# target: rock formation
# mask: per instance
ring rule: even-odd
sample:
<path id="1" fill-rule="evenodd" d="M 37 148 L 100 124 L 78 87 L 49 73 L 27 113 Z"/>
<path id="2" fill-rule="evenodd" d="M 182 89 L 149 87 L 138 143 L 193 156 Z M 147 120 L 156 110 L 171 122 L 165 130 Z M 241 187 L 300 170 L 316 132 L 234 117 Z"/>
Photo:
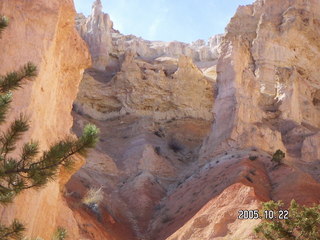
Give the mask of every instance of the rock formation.
<path id="1" fill-rule="evenodd" d="M 213 94 L 214 81 L 210 78 L 205 76 L 193 63 L 191 59 L 185 56 L 181 56 L 176 62 L 174 59 L 159 59 L 154 63 L 149 63 L 135 58 L 132 52 L 128 52 L 125 56 L 124 60 L 121 66 L 121 70 L 109 77 L 110 73 L 92 69 L 87 71 L 81 85 L 77 100 L 75 104 L 76 111 L 86 114 L 95 119 L 104 120 L 117 116 L 121 116 L 131 113 L 142 116 L 151 116 L 155 119 L 167 119 L 189 117 L 205 119 L 209 120 L 213 118 L 212 112 L 213 102 Z M 107 79 L 115 75 L 110 81 Z"/>
<path id="2" fill-rule="evenodd" d="M 28 140 L 32 139 L 40 141 L 42 150 L 46 149 L 53 143 L 67 135 L 72 125 L 71 109 L 78 90 L 78 86 L 84 69 L 90 65 L 90 56 L 83 40 L 79 37 L 74 24 L 75 11 L 72 0 L 54 0 L 50 1 L 42 0 L 29 1 L 3 0 L 0 4 L 0 14 L 7 16 L 10 20 L 10 25 L 5 30 L 0 38 L 1 50 L 0 56 L 2 60 L 0 66 L 0 74 L 3 75 L 31 61 L 38 66 L 39 72 L 35 80 L 29 81 L 20 89 L 14 92 L 14 101 L 11 107 L 9 121 L 23 113 L 29 117 L 31 128 L 23 139 Z M 50 240 L 57 226 L 63 226 L 68 229 L 71 239 L 78 239 L 79 234 L 77 224 L 70 209 L 66 205 L 61 193 L 64 185 L 70 177 L 71 172 L 62 172 L 56 182 L 52 182 L 46 187 L 37 191 L 32 190 L 26 191 L 17 197 L 13 203 L 6 206 L 1 206 L 1 223 L 6 224 L 16 218 L 25 223 L 26 229 L 26 236 L 39 237 Z M 80 168 L 81 160 L 76 168 Z"/>
<path id="3" fill-rule="evenodd" d="M 77 133 L 86 122 L 93 122 L 101 128 L 101 140 L 96 149 L 88 158 L 88 163 L 68 183 L 68 201 L 85 236 L 89 237 L 90 227 L 86 226 L 84 219 L 91 218 L 97 230 L 92 231 L 91 239 L 98 239 L 99 234 L 107 233 L 119 239 L 169 240 L 196 239 L 254 239 L 252 229 L 260 220 L 237 220 L 239 210 L 260 208 L 262 201 L 282 199 L 286 205 L 294 198 L 302 204 L 318 203 L 320 198 L 319 157 L 319 117 L 320 87 L 317 74 L 319 67 L 320 2 L 313 0 L 282 0 L 257 0 L 254 4 L 240 7 L 226 29 L 226 34 L 211 39 L 211 45 L 199 40 L 193 44 L 152 42 L 132 36 L 125 36 L 113 29 L 110 18 L 101 12 L 101 2 L 96 0 L 92 14 L 88 19 L 78 15 L 77 24 L 80 34 L 87 42 L 94 59 L 93 68 L 87 69 L 74 108 L 75 121 L 73 130 Z M 85 193 L 91 186 L 102 187 L 104 199 L 96 209 L 86 209 L 77 205 Z M 282 166 L 275 166 L 271 161 L 272 155 L 279 148 L 287 154 Z"/>
<path id="4" fill-rule="evenodd" d="M 286 162 L 287 166 L 277 170 L 267 169 L 269 180 L 268 198 L 276 200 L 280 199 L 288 203 L 292 198 L 304 204 L 319 203 L 319 177 L 314 169 L 319 163 L 318 153 L 319 141 L 319 119 L 320 113 L 317 103 L 319 88 L 318 74 L 319 53 L 320 5 L 318 1 L 282 1 L 266 0 L 258 0 L 252 5 L 240 7 L 228 26 L 226 35 L 221 45 L 221 55 L 218 61 L 217 70 L 218 74 L 217 81 L 218 96 L 215 100 L 214 111 L 216 119 L 211 133 L 202 146 L 198 163 L 205 166 L 223 152 L 238 149 L 258 149 L 271 154 L 277 149 L 282 149 L 287 152 Z M 216 206 L 217 199 L 213 199 L 169 239 L 181 239 L 185 236 L 190 239 L 206 238 L 223 239 L 227 236 L 231 238 L 250 239 L 249 235 L 241 230 L 243 225 L 252 230 L 251 221 L 237 223 L 234 217 L 223 220 L 225 229 L 220 231 L 221 219 L 226 216 L 232 216 L 234 211 L 225 211 L 221 217 L 219 212 L 212 212 L 211 208 Z M 255 194 L 259 193 L 259 183 L 249 177 L 254 184 Z M 200 230 L 197 224 L 199 219 L 206 224 Z M 281 170 L 285 177 L 280 175 Z"/>
<path id="5" fill-rule="evenodd" d="M 290 157 L 310 161 L 301 155 L 301 148 L 305 139 L 317 133 L 319 128 L 319 109 L 317 105 L 317 94 L 319 87 L 317 80 L 317 65 L 319 48 L 318 41 L 318 16 L 316 9 L 320 6 L 314 1 L 287 1 L 282 5 L 274 8 L 275 1 L 257 1 L 255 4 L 239 8 L 235 16 L 227 27 L 227 33 L 222 45 L 222 53 L 218 63 L 217 71 L 222 73 L 218 76 L 219 93 L 216 100 L 215 107 L 216 124 L 210 137 L 207 142 L 215 152 L 229 148 L 241 148 L 254 146 L 266 151 L 273 151 L 279 148 L 286 149 Z M 204 152 L 209 147 L 203 146 Z M 209 153 L 203 153 L 204 157 Z M 230 121 L 226 122 L 227 117 Z"/>
<path id="6" fill-rule="evenodd" d="M 216 61 L 218 57 L 219 45 L 222 35 L 212 37 L 207 44 L 204 40 L 199 40 L 191 44 L 187 44 L 179 42 L 157 42 L 147 41 L 137 37 L 124 35 L 113 29 L 113 24 L 108 14 L 103 13 L 101 1 L 95 1 L 92 8 L 92 14 L 87 19 L 80 13 L 76 19 L 78 31 L 88 45 L 93 59 L 93 67 L 87 70 L 81 85 L 77 100 L 74 104 L 76 111 L 99 120 L 105 120 L 114 117 L 132 113 L 142 116 L 151 116 L 155 119 L 167 119 L 189 117 L 212 120 L 213 116 L 211 112 L 213 106 L 214 84 L 216 76 Z"/>
<path id="7" fill-rule="evenodd" d="M 94 2 L 92 9 L 92 14 L 87 18 L 82 14 L 78 14 L 76 21 L 78 30 L 83 39 L 87 42 L 93 59 L 93 67 L 100 70 L 113 69 L 119 65 L 124 54 L 129 50 L 133 52 L 144 60 L 153 60 L 159 57 L 171 57 L 176 58 L 182 55 L 186 55 L 192 58 L 196 62 L 207 62 L 214 61 L 218 58 L 219 44 L 223 35 L 214 36 L 208 40 L 210 41 L 199 40 L 191 44 L 174 41 L 174 42 L 148 41 L 133 35 L 124 35 L 113 28 L 113 23 L 110 19 L 109 15 L 102 12 L 102 5 L 100 0 Z"/>
<path id="8" fill-rule="evenodd" d="M 102 6 L 101 1 L 95 1 L 92 7 L 92 14 L 87 21 L 83 15 L 78 15 L 76 19 L 76 25 L 81 35 L 85 40 L 88 44 L 93 61 L 93 65 L 99 68 L 103 68 L 105 63 L 109 62 L 109 58 L 110 48 L 112 41 L 111 35 L 114 31 L 112 27 L 113 25 L 108 15 L 102 13 Z"/>

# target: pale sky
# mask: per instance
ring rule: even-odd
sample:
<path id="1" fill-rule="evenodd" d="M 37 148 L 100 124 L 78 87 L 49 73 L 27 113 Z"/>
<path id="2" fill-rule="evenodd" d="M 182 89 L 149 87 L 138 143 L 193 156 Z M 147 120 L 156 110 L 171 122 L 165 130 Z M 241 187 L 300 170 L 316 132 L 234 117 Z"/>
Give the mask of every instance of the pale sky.
<path id="1" fill-rule="evenodd" d="M 132 34 L 148 40 L 174 41 L 191 42 L 200 39 L 207 39 L 213 35 L 224 32 L 224 30 L 239 5 L 253 4 L 254 0 L 102 0 L 104 11 L 110 15 L 111 19 L 114 23 L 114 28 L 125 34 Z M 77 12 L 81 12 L 88 16 L 91 12 L 91 7 L 94 0 L 75 0 Z"/>

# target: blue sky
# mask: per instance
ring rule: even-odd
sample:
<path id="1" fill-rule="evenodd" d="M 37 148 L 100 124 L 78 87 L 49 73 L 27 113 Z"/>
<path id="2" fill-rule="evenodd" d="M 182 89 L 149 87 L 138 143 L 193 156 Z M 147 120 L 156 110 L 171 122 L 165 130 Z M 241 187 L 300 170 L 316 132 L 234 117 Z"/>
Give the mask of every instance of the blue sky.
<path id="1" fill-rule="evenodd" d="M 207 39 L 211 36 L 219 33 L 223 33 L 225 27 L 235 12 L 239 5 L 244 5 L 251 4 L 255 0 L 102 0 L 104 11 L 109 14 L 114 23 L 114 28 L 125 34 L 133 34 L 148 40 L 176 41 L 191 42 L 200 39 Z M 91 7 L 94 0 L 75 0 L 76 10 L 88 16 L 91 12 Z"/>

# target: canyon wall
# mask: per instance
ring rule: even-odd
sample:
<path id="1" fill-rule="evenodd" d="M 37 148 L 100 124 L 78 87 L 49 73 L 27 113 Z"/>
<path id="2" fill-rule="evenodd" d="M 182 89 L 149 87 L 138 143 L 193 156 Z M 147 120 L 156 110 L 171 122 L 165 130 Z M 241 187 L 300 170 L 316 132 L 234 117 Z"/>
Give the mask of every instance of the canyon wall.
<path id="1" fill-rule="evenodd" d="M 26 81 L 22 88 L 14 92 L 14 100 L 11 107 L 9 121 L 23 113 L 29 117 L 31 129 L 25 134 L 21 142 L 32 139 L 39 140 L 41 149 L 46 150 L 51 144 L 67 136 L 73 121 L 71 114 L 72 104 L 76 96 L 83 71 L 90 65 L 90 55 L 84 42 L 79 36 L 74 25 L 75 12 L 72 0 L 55 0 L 51 1 L 41 0 L 30 1 L 16 0 L 2 0 L 0 4 L 0 14 L 8 17 L 10 21 L 9 27 L 4 30 L 0 39 L 1 49 L 0 55 L 1 59 L 0 74 L 3 75 L 10 71 L 16 70 L 31 60 L 38 68 L 38 76 L 32 81 Z M 25 191 L 16 198 L 13 204 L 1 207 L 1 223 L 10 223 L 15 217 L 23 222 L 27 228 L 25 236 L 39 237 L 50 239 L 57 226 L 62 226 L 66 228 L 71 239 L 78 239 L 78 228 L 72 213 L 63 200 L 61 192 L 63 186 L 70 176 L 71 172 L 62 171 L 56 182 L 51 182 L 45 187 L 37 191 L 33 190 Z M 79 168 L 84 161 L 80 157 L 75 169 Z"/>
<path id="2" fill-rule="evenodd" d="M 92 15 L 86 18 L 82 15 L 77 16 L 77 29 L 86 41 L 93 56 L 93 67 L 86 70 L 74 108 L 74 131 L 78 134 L 85 123 L 94 122 L 101 130 L 101 140 L 88 159 L 88 163 L 72 177 L 68 184 L 68 202 L 85 232 L 90 232 L 90 227 L 85 225 L 84 212 L 98 230 L 91 230 L 93 240 L 102 233 L 112 234 L 117 239 L 174 240 L 191 239 L 254 239 L 253 229 L 260 220 L 238 220 L 238 210 L 253 210 L 261 207 L 261 202 L 271 200 L 283 200 L 286 206 L 293 199 L 302 204 L 318 203 L 320 198 L 319 157 L 319 84 L 318 75 L 319 63 L 320 3 L 315 0 L 280 0 L 257 0 L 254 4 L 239 7 L 226 29 L 226 33 L 212 38 L 208 43 L 200 40 L 193 44 L 154 42 L 131 36 L 126 36 L 113 29 L 110 17 L 102 12 L 101 2 L 97 0 L 93 6 Z M 92 187 L 101 188 L 103 192 L 103 201 L 95 208 L 87 208 L 79 204 L 84 194 Z M 280 167 L 271 162 L 273 154 L 278 148 L 287 154 Z"/>
<path id="3" fill-rule="evenodd" d="M 219 73 L 217 81 L 219 92 L 216 100 L 214 109 L 216 121 L 211 134 L 203 148 L 203 154 L 204 158 L 229 148 L 237 148 L 256 147 L 268 152 L 273 152 L 277 149 L 282 149 L 287 152 L 287 157 L 308 162 L 317 160 L 316 153 L 306 154 L 314 151 L 310 145 L 310 138 L 315 140 L 320 126 L 319 117 L 318 94 L 320 85 L 318 80 L 319 44 L 319 3 L 315 1 L 285 1 L 279 6 L 276 1 L 269 0 L 265 1 L 257 1 L 252 5 L 240 7 L 228 26 L 226 35 L 222 44 L 222 53 L 218 63 L 217 69 Z"/>
<path id="4" fill-rule="evenodd" d="M 93 5 L 91 17 L 86 18 L 80 14 L 76 19 L 78 31 L 87 43 L 93 58 L 93 66 L 85 71 L 74 107 L 74 132 L 78 134 L 85 123 L 92 122 L 101 129 L 101 139 L 94 152 L 89 155 L 87 165 L 73 176 L 67 186 L 69 205 L 77 215 L 77 220 L 87 237 L 98 238 L 102 232 L 107 232 L 118 239 L 152 239 L 155 230 L 149 231 L 149 227 L 154 217 L 161 209 L 160 201 L 166 198 L 167 191 L 192 172 L 201 143 L 208 133 L 214 117 L 212 113 L 215 92 L 216 64 L 219 52 L 220 35 L 213 37 L 207 42 L 200 40 L 191 44 L 176 42 L 154 42 L 131 36 L 124 35 L 113 29 L 113 25 L 108 15 L 102 12 L 101 2 L 97 0 Z M 103 201 L 94 209 L 79 203 L 89 188 L 101 188 L 103 192 Z M 91 217 L 95 230 L 85 225 L 84 212 Z M 94 219 L 99 219 L 98 224 Z"/>
<path id="5" fill-rule="evenodd" d="M 77 27 L 80 34 L 87 43 L 93 59 L 92 68 L 86 71 L 81 85 L 77 100 L 74 105 L 76 111 L 96 119 L 103 120 L 132 113 L 144 116 L 151 116 L 156 119 L 165 119 L 191 117 L 212 120 L 213 116 L 211 112 L 213 107 L 214 85 L 216 74 L 215 68 L 219 52 L 219 44 L 223 35 L 214 36 L 207 42 L 199 40 L 191 44 L 172 42 L 149 41 L 130 35 L 124 35 L 113 28 L 113 24 L 108 14 L 103 13 L 101 1 L 95 1 L 92 7 L 92 13 L 87 19 L 80 13 L 76 19 Z"/>
<path id="6" fill-rule="evenodd" d="M 191 58 L 182 55 L 179 59 L 159 59 L 155 62 L 146 62 L 135 57 L 134 53 L 127 52 L 121 65 L 120 71 L 110 76 L 110 72 L 91 69 L 87 70 L 82 81 L 77 99 L 74 105 L 74 109 L 78 112 L 99 120 L 107 120 L 119 116 L 123 116 L 130 113 L 141 116 L 149 116 L 155 119 L 167 119 L 188 117 L 199 118 L 209 120 L 213 118 L 212 112 L 214 93 L 214 79 L 208 77 L 193 63 Z"/>
<path id="7" fill-rule="evenodd" d="M 319 1 L 291 0 L 286 1 L 266 0 L 257 0 L 254 4 L 240 7 L 226 29 L 226 34 L 221 44 L 221 54 L 217 66 L 217 86 L 218 92 L 214 106 L 215 121 L 209 136 L 202 145 L 199 158 L 199 166 L 206 166 L 223 154 L 235 154 L 235 149 L 253 151 L 248 155 L 258 157 L 258 161 L 265 163 L 266 174 L 254 172 L 258 168 L 246 166 L 250 173 L 245 176 L 248 181 L 245 185 L 253 186 L 254 192 L 245 196 L 251 189 L 238 185 L 226 188 L 219 197 L 214 198 L 209 202 L 168 239 L 172 240 L 189 239 L 253 239 L 252 230 L 257 221 L 249 221 L 235 220 L 239 209 L 254 209 L 257 201 L 264 200 L 254 194 L 265 192 L 266 199 L 281 200 L 288 204 L 292 198 L 303 204 L 319 203 L 320 180 L 317 171 L 319 164 L 319 115 L 318 93 L 320 88 L 319 75 L 320 5 Z M 271 154 L 279 149 L 287 153 L 283 166 L 277 169 L 272 168 L 269 161 L 260 155 L 260 151 Z M 252 179 L 258 174 L 262 182 Z M 226 200 L 235 194 L 239 195 L 234 199 Z M 236 199 L 243 202 L 233 203 Z M 268 187 L 262 192 L 262 186 Z M 245 203 L 251 203 L 246 208 Z M 230 174 L 225 180 L 230 179 Z"/>

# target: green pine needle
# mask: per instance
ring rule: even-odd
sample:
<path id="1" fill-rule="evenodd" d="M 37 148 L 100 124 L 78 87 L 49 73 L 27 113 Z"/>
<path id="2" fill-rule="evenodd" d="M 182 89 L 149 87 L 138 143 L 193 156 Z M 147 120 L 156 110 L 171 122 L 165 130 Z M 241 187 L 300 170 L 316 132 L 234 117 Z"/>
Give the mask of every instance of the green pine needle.
<path id="1" fill-rule="evenodd" d="M 22 238 L 22 234 L 25 230 L 25 229 L 24 225 L 19 222 L 18 220 L 14 220 L 10 226 L 8 226 L 0 225 L 0 239 L 3 240 L 17 240 Z"/>
<path id="2" fill-rule="evenodd" d="M 54 234 L 53 238 L 51 239 L 54 240 L 63 240 L 67 238 L 67 231 L 66 229 L 62 227 L 58 227 Z"/>
<path id="3" fill-rule="evenodd" d="M 9 109 L 9 106 L 12 101 L 12 93 L 10 92 L 5 93 L 7 94 L 0 94 L 0 124 L 4 122 L 5 120 L 6 115 Z"/>
<path id="4" fill-rule="evenodd" d="M 9 129 L 6 133 L 4 133 L 0 139 L 0 142 L 2 146 L 0 152 L 5 156 L 16 149 L 16 143 L 21 137 L 24 132 L 28 131 L 29 128 L 28 121 L 23 115 L 20 115 L 20 117 L 14 121 L 11 125 Z"/>
<path id="5" fill-rule="evenodd" d="M 4 76 L 0 77 L 0 91 L 4 93 L 13 90 L 20 88 L 22 84 L 22 80 L 26 78 L 30 78 L 36 76 L 37 74 L 37 68 L 33 63 L 29 62 L 18 71 L 9 72 Z"/>
<path id="6" fill-rule="evenodd" d="M 316 240 L 320 239 L 320 205 L 315 205 L 312 207 L 301 206 L 293 199 L 288 210 L 289 212 L 289 218 L 284 220 L 274 219 L 263 219 L 261 223 L 254 230 L 259 239 L 277 240 L 278 239 L 288 239 L 297 240 L 301 239 Z M 283 205 L 283 202 L 278 202 L 270 201 L 263 204 L 262 214 L 266 210 L 275 212 L 276 215 Z"/>

